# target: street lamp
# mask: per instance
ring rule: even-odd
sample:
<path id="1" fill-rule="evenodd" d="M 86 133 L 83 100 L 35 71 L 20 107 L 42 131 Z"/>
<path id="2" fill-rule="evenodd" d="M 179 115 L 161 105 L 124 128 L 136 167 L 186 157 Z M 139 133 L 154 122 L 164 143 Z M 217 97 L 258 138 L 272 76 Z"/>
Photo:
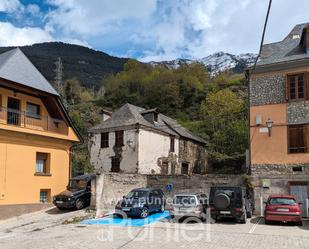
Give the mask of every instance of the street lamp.
<path id="1" fill-rule="evenodd" d="M 266 125 L 268 129 L 268 133 L 270 137 L 271 135 L 271 130 L 273 126 L 273 122 L 274 123 L 271 118 L 268 118 L 267 122 L 266 120 Z"/>

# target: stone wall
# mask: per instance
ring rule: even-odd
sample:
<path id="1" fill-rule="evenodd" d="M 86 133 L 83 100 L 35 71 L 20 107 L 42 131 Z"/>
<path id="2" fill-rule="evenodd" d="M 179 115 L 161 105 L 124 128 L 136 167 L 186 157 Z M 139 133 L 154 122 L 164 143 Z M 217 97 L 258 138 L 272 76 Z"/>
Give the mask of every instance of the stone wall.
<path id="1" fill-rule="evenodd" d="M 298 168 L 300 167 L 302 170 L 302 174 L 308 174 L 308 180 L 309 178 L 309 164 L 297 163 L 293 164 L 264 164 L 252 165 L 251 170 L 252 175 L 261 175 L 259 174 L 266 175 L 276 175 L 295 174 L 299 174 L 298 170 L 297 172 L 293 171 L 293 168 L 297 167 Z"/>
<path id="2" fill-rule="evenodd" d="M 95 193 L 92 197 L 96 200 L 91 202 L 96 204 L 97 216 L 106 210 L 113 209 L 119 200 L 131 190 L 135 188 L 141 188 L 147 186 L 147 179 L 146 175 L 133 174 L 113 173 L 105 173 L 96 176 Z"/>
<path id="3" fill-rule="evenodd" d="M 290 102 L 288 103 L 287 112 L 288 120 L 288 124 L 298 124 L 309 123 L 309 102 L 307 101 L 300 101 L 296 102 Z"/>
<path id="4" fill-rule="evenodd" d="M 255 214 L 259 215 L 261 213 L 260 204 L 260 198 L 262 195 L 263 202 L 267 201 L 269 195 L 276 194 L 290 194 L 289 184 L 293 183 L 304 182 L 308 182 L 309 180 L 308 174 L 299 173 L 287 174 L 262 174 L 258 174 L 252 175 L 251 181 L 253 188 L 254 192 Z"/>
<path id="5" fill-rule="evenodd" d="M 97 216 L 109 210 L 112 210 L 118 201 L 119 200 L 130 191 L 135 188 L 146 187 L 153 187 L 162 189 L 166 197 L 172 198 L 174 194 L 183 193 L 194 193 L 203 192 L 209 195 L 210 188 L 211 186 L 226 185 L 230 185 L 234 186 L 243 184 L 243 175 L 194 175 L 190 176 L 186 175 L 144 175 L 134 174 L 112 173 L 106 173 L 99 175 L 97 175 L 96 180 L 92 203 L 95 204 L 97 211 Z M 173 185 L 172 191 L 167 191 L 166 187 L 169 183 Z"/>
<path id="6" fill-rule="evenodd" d="M 285 77 L 282 75 L 266 75 L 262 76 L 258 76 L 255 78 L 251 79 L 250 84 L 250 105 L 252 106 L 270 104 L 275 104 L 282 103 L 286 102 L 285 85 Z"/>
<path id="7" fill-rule="evenodd" d="M 166 197 L 172 198 L 175 194 L 188 193 L 194 194 L 200 192 L 206 193 L 209 197 L 210 187 L 212 186 L 227 185 L 234 186 L 243 185 L 243 175 L 224 175 L 210 174 L 208 175 L 190 175 L 192 176 L 182 175 L 169 176 L 163 175 L 147 175 L 147 186 L 150 187 L 158 188 L 162 189 Z M 173 186 L 172 191 L 167 191 L 166 186 L 170 184 Z"/>
<path id="8" fill-rule="evenodd" d="M 181 139 L 179 142 L 179 158 L 180 168 L 182 163 L 188 163 L 189 167 L 189 174 L 204 174 L 206 173 L 207 163 L 207 153 L 205 147 L 199 144 L 195 143 L 191 141 Z"/>

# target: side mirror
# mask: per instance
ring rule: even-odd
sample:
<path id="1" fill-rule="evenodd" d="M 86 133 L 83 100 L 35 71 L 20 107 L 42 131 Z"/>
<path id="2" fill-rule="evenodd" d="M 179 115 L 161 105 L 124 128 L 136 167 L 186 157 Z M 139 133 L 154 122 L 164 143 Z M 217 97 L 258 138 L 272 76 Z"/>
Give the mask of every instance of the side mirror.
<path id="1" fill-rule="evenodd" d="M 268 204 L 265 200 L 264 203 L 265 205 Z"/>

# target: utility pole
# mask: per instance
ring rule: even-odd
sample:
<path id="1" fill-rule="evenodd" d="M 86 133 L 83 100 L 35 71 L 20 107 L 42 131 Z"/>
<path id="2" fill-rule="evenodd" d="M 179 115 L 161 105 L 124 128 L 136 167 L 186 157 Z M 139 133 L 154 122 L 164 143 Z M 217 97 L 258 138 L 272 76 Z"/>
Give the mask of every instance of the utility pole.
<path id="1" fill-rule="evenodd" d="M 56 67 L 55 68 L 54 73 L 55 71 L 55 79 L 54 77 L 55 86 L 56 90 L 62 98 L 64 97 L 63 80 L 63 66 L 62 62 L 61 57 L 58 57 L 55 63 L 54 63 Z"/>

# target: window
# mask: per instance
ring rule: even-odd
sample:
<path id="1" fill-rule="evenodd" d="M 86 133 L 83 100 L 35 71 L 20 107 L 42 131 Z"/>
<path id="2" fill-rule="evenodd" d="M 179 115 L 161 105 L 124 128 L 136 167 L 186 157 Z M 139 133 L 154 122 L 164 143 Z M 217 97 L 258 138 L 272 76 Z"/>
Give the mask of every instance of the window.
<path id="1" fill-rule="evenodd" d="M 118 157 L 112 157 L 111 162 L 111 172 L 119 172 L 120 170 L 120 161 Z"/>
<path id="2" fill-rule="evenodd" d="M 302 172 L 303 171 L 303 167 L 301 166 L 296 166 L 292 168 L 293 172 Z"/>
<path id="3" fill-rule="evenodd" d="M 103 133 L 101 133 L 101 148 L 105 148 L 109 147 L 109 133 L 107 132 Z"/>
<path id="4" fill-rule="evenodd" d="M 26 110 L 26 116 L 29 117 L 33 118 L 40 119 L 40 105 L 35 104 L 28 102 L 27 101 Z"/>
<path id="5" fill-rule="evenodd" d="M 188 175 L 189 171 L 189 167 L 188 163 L 182 163 L 181 170 L 181 174 Z"/>
<path id="6" fill-rule="evenodd" d="M 48 189 L 42 190 L 41 188 L 40 193 L 40 203 L 46 203 L 50 202 L 50 189 Z"/>
<path id="7" fill-rule="evenodd" d="M 120 131 L 116 131 L 115 134 L 115 147 L 122 147 L 124 144 L 124 140 L 123 142 L 124 138 L 124 131 L 122 130 Z"/>
<path id="8" fill-rule="evenodd" d="M 49 161 L 49 154 L 45 153 L 36 152 L 36 173 L 41 174 L 49 174 L 50 172 Z"/>
<path id="9" fill-rule="evenodd" d="M 305 89 L 306 91 L 305 82 L 305 76 L 304 74 L 301 74 L 297 75 L 292 75 L 288 76 L 287 80 L 288 80 L 287 84 L 288 90 L 287 88 L 288 95 L 288 99 L 291 100 L 304 99 L 305 97 Z"/>
<path id="10" fill-rule="evenodd" d="M 289 153 L 303 153 L 308 152 L 307 145 L 307 129 L 305 125 L 292 125 L 288 127 L 288 140 L 289 138 L 288 149 Z"/>
<path id="11" fill-rule="evenodd" d="M 171 136 L 170 139 L 170 152 L 175 152 L 175 138 Z"/>

